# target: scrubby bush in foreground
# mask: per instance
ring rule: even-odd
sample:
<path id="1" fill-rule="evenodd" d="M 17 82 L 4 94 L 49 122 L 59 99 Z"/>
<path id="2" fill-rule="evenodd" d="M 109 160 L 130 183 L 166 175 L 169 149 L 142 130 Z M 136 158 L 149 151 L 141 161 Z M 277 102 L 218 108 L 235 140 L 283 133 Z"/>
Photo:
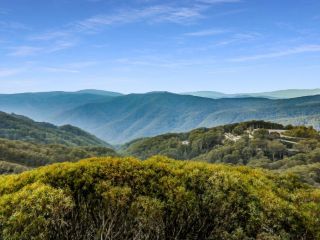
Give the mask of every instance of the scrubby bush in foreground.
<path id="1" fill-rule="evenodd" d="M 276 175 L 266 171 L 249 168 L 171 160 L 163 157 L 154 157 L 145 161 L 141 161 L 133 158 L 97 158 L 84 160 L 77 163 L 68 163 L 56 164 L 20 174 L 0 177 L 0 239 L 78 239 L 212 239 L 320 239 L 320 191 L 302 184 L 293 176 Z"/>

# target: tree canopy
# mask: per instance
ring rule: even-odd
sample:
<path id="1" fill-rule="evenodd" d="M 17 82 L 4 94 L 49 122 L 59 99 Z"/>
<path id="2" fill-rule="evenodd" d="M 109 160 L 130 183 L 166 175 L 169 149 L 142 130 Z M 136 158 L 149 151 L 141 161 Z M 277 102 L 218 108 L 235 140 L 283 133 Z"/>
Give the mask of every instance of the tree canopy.
<path id="1" fill-rule="evenodd" d="M 143 161 L 133 158 L 93 158 L 74 163 L 63 163 L 51 165 L 17 175 L 0 176 L 0 239 L 47 239 L 122 239 L 280 239 L 320 239 L 320 191 L 301 183 L 291 174 L 280 175 L 262 170 L 242 167 L 173 160 L 159 156 Z"/>

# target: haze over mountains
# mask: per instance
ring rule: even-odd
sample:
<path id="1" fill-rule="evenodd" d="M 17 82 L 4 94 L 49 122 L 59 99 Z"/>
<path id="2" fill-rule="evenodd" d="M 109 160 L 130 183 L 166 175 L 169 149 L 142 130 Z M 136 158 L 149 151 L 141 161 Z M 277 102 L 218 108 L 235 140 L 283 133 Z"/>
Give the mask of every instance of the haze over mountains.
<path id="1" fill-rule="evenodd" d="M 7 114 L 3 112 L 0 112 L 0 138 L 3 138 L 11 140 L 19 140 L 39 144 L 62 144 L 68 146 L 98 146 L 103 147 L 107 146 L 110 147 L 109 144 L 86 132 L 79 128 L 75 127 L 71 125 L 65 125 L 59 127 L 49 123 L 43 122 L 36 122 L 24 116 L 12 114 Z"/>
<path id="2" fill-rule="evenodd" d="M 45 121 L 59 125 L 72 124 L 85 130 L 112 144 L 120 144 L 137 138 L 157 135 L 168 132 L 178 132 L 187 131 L 199 127 L 211 127 L 219 125 L 250 120 L 269 120 L 286 124 L 299 124 L 312 125 L 319 129 L 320 109 L 320 95 L 286 99 L 273 99 L 253 97 L 228 98 L 216 99 L 162 92 L 154 92 L 142 94 L 133 94 L 123 95 L 115 93 L 96 90 L 86 90 L 77 92 L 58 92 L 38 93 L 4 94 L 0 95 L 0 111 L 25 115 L 37 121 Z M 293 96 L 293 90 L 281 91 L 288 96 Z M 312 93 L 316 93 L 316 90 L 305 91 L 301 90 L 296 93 Z"/>
<path id="3" fill-rule="evenodd" d="M 290 89 L 286 90 L 281 90 L 268 92 L 254 93 L 244 93 L 230 94 L 226 94 L 221 92 L 213 91 L 204 91 L 188 92 L 183 94 L 210 98 L 216 99 L 223 98 L 233 98 L 254 97 L 260 97 L 274 99 L 283 99 L 301 97 L 306 96 L 319 95 L 320 93 L 320 89 Z"/>

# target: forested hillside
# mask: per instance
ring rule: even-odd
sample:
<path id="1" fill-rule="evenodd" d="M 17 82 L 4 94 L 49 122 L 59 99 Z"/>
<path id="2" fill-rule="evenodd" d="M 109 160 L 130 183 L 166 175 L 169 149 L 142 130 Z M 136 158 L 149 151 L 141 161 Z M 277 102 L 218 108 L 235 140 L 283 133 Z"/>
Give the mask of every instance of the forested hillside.
<path id="1" fill-rule="evenodd" d="M 17 175 L 0 177 L 0 238 L 25 240 L 34 239 L 44 240 L 69 239 L 83 240 L 92 239 L 112 239 L 116 240 L 143 239 L 232 239 L 271 239 L 275 240 L 290 239 L 320 239 L 320 233 L 320 194 L 319 190 L 303 185 L 293 177 L 288 175 L 279 175 L 264 171 L 250 168 L 171 160 L 163 157 L 155 157 L 145 161 L 129 158 L 105 158 L 84 160 L 77 163 L 69 163 L 57 164 Z"/>
<path id="2" fill-rule="evenodd" d="M 72 146 L 110 146 L 105 142 L 86 132 L 76 127 L 70 125 L 66 125 L 59 127 L 48 123 L 40 122 L 36 122 L 26 117 L 18 115 L 12 114 L 7 114 L 3 112 L 0 112 L 0 138 L 4 138 L 12 140 L 21 140 L 35 143 L 46 144 L 62 144 Z"/>
<path id="3" fill-rule="evenodd" d="M 116 156 L 117 154 L 109 144 L 78 128 L 70 125 L 66 125 L 59 127 L 48 123 L 36 122 L 24 116 L 0 112 L 0 174 L 18 173 L 32 168 L 59 162 L 72 161 L 76 161 L 80 159 L 91 157 L 106 156 Z"/>
<path id="4" fill-rule="evenodd" d="M 18 164 L 5 161 L 0 161 L 0 174 L 9 174 L 20 173 L 31 169 L 31 168 Z"/>
<path id="5" fill-rule="evenodd" d="M 204 161 L 212 163 L 221 163 L 241 165 L 247 165 L 255 167 L 260 167 L 277 171 L 297 172 L 303 181 L 320 187 L 320 172 L 318 167 L 320 162 L 320 133 L 311 127 L 301 127 L 285 126 L 278 124 L 259 121 L 251 121 L 237 124 L 227 125 L 211 128 L 204 128 L 196 129 L 190 132 L 175 134 L 166 134 L 151 138 L 138 139 L 123 146 L 122 153 L 126 155 L 138 157 L 144 159 L 154 155 L 162 155 L 177 159 Z"/>
<path id="6" fill-rule="evenodd" d="M 306 125 L 311 125 L 320 130 L 320 95 L 297 98 L 272 100 L 272 99 L 246 97 L 242 98 L 214 99 L 162 92 L 155 92 L 143 94 L 131 94 L 127 95 L 115 94 L 93 90 L 87 90 L 79 93 L 68 93 L 60 92 L 4 95 L 0 95 L 0 110 L 25 115 L 34 119 L 53 123 L 58 125 L 71 124 L 81 128 L 112 144 L 122 144 L 137 138 L 153 136 L 170 132 L 183 132 L 202 127 L 209 127 L 251 120 L 266 120 L 285 124 Z"/>
<path id="7" fill-rule="evenodd" d="M 25 167 L 37 167 L 46 165 L 58 162 L 75 161 L 85 158 L 103 156 L 116 156 L 117 154 L 114 150 L 109 148 L 98 146 L 85 146 L 78 147 L 72 146 L 67 146 L 59 144 L 38 144 L 20 141 L 15 141 L 3 139 L 0 138 L 0 160 L 12 163 L 18 164 Z"/>
<path id="8" fill-rule="evenodd" d="M 66 112 L 57 117 L 56 120 L 59 124 L 71 123 L 84 129 L 111 143 L 121 143 L 141 137 L 153 136 L 169 132 L 180 132 L 189 131 L 195 128 L 202 127 L 209 127 L 251 120 L 268 120 L 281 123 L 301 125 L 302 124 L 309 124 L 309 119 L 316 129 L 320 127 L 319 122 L 315 121 L 320 115 L 320 96 L 275 100 L 261 98 L 217 99 L 212 99 L 159 92 L 145 94 L 133 94 L 114 98 L 105 102 L 88 104 L 76 108 Z"/>

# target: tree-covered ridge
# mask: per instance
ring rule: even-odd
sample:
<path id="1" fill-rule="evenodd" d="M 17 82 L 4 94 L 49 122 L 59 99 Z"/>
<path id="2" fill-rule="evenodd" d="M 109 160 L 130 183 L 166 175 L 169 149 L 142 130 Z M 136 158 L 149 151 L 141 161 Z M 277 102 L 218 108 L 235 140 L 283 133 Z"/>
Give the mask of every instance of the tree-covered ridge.
<path id="1" fill-rule="evenodd" d="M 145 161 L 140 161 L 133 158 L 95 158 L 73 163 L 56 164 L 20 174 L 0 177 L 0 238 L 25 240 L 34 239 L 78 239 L 122 239 L 238 239 L 319 239 L 320 235 L 320 191 L 304 185 L 288 174 L 280 176 L 264 171 L 250 168 L 171 160 L 164 157 L 154 157 Z"/>
<path id="2" fill-rule="evenodd" d="M 285 124 L 304 125 L 313 125 L 315 128 L 320 129 L 319 121 L 320 105 L 320 95 L 288 99 L 279 99 L 275 100 L 262 98 L 243 98 L 213 99 L 191 96 L 174 94 L 166 92 L 155 92 L 146 94 L 131 94 L 114 98 L 104 102 L 85 104 L 60 114 L 56 119 L 59 124 L 69 123 L 84 129 L 111 143 L 120 144 L 133 140 L 137 138 L 155 136 L 171 132 L 184 132 L 201 127 L 209 127 L 252 120 L 266 120 Z"/>
<path id="3" fill-rule="evenodd" d="M 15 173 L 21 170 L 27 170 L 28 168 L 37 167 L 59 162 L 74 161 L 82 159 L 91 157 L 106 156 L 116 156 L 117 154 L 113 149 L 105 147 L 99 146 L 69 146 L 58 144 L 39 144 L 22 141 L 18 141 L 3 139 L 0 138 L 0 159 L 8 163 L 2 163 L 2 168 L 0 164 L 0 169 L 3 169 L 1 173 Z M 15 163 L 22 167 L 18 169 L 14 168 L 10 163 Z"/>
<path id="4" fill-rule="evenodd" d="M 144 159 L 158 154 L 177 159 L 205 161 L 212 163 L 221 163 L 241 165 L 246 165 L 280 171 L 293 172 L 299 175 L 303 181 L 304 181 L 320 187 L 320 171 L 316 171 L 315 165 L 320 162 L 320 133 L 311 127 L 297 126 L 299 127 L 288 126 L 260 121 L 252 121 L 243 123 L 220 126 L 208 129 L 206 128 L 196 129 L 190 132 L 178 134 L 166 134 L 151 138 L 139 139 L 124 145 L 121 152 L 126 155 L 132 155 Z M 313 167 L 309 166 L 311 163 Z"/>
<path id="5" fill-rule="evenodd" d="M 210 128 L 200 128 L 184 133 L 172 133 L 161 135 L 154 137 L 138 139 L 123 145 L 122 150 L 124 154 L 135 156 L 144 159 L 158 154 L 177 159 L 191 159 L 207 153 L 215 147 L 220 146 L 233 140 L 239 140 L 241 135 L 245 134 L 247 130 L 252 131 L 256 129 L 277 129 L 284 130 L 285 126 L 275 123 L 260 121 L 252 121 L 248 122 L 245 122 Z"/>
<path id="6" fill-rule="evenodd" d="M 58 127 L 52 124 L 40 122 L 36 122 L 26 117 L 18 115 L 0 112 L 0 137 L 12 140 L 21 140 L 35 143 L 46 144 L 61 144 L 71 146 L 110 146 L 105 142 L 90 134 L 76 127 L 69 125 Z"/>
<path id="7" fill-rule="evenodd" d="M 20 173 L 25 171 L 30 170 L 30 168 L 22 165 L 5 161 L 0 161 L 0 174 L 7 174 Z"/>

